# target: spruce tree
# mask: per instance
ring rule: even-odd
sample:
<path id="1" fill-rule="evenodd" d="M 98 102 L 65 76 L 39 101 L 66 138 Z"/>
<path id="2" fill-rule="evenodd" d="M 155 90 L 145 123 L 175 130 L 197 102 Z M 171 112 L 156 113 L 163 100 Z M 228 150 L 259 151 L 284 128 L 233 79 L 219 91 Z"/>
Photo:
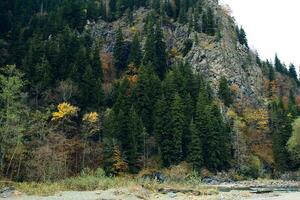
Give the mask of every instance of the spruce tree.
<path id="1" fill-rule="evenodd" d="M 213 9 L 209 7 L 206 12 L 203 13 L 202 18 L 203 27 L 201 28 L 203 28 L 203 32 L 209 35 L 215 35 L 217 27 L 216 28 L 216 24 Z"/>
<path id="2" fill-rule="evenodd" d="M 125 69 L 127 65 L 127 60 L 125 44 L 122 31 L 120 27 L 117 31 L 116 35 L 116 39 L 115 44 L 113 49 L 113 53 L 114 63 L 116 68 L 118 72 L 119 73 Z"/>
<path id="3" fill-rule="evenodd" d="M 206 107 L 207 111 L 208 123 L 208 130 L 204 137 L 205 142 L 204 149 L 205 149 L 204 154 L 204 161 L 207 168 L 214 171 L 226 169 L 229 165 L 230 153 L 230 149 L 228 145 L 231 141 L 227 132 L 228 130 L 224 124 L 217 105 L 214 104 Z"/>
<path id="4" fill-rule="evenodd" d="M 133 173 L 137 173 L 139 169 L 138 160 L 140 158 L 142 151 L 142 146 L 143 142 L 142 137 L 143 129 L 143 125 L 141 120 L 135 111 L 133 107 L 130 110 L 129 116 L 129 120 L 128 129 L 129 129 L 128 136 L 128 141 L 126 141 L 127 148 L 126 146 L 125 152 L 127 159 L 128 163 L 129 171 Z"/>
<path id="5" fill-rule="evenodd" d="M 193 120 L 191 120 L 189 127 L 189 133 L 191 138 L 189 146 L 188 156 L 188 160 L 192 165 L 195 170 L 198 170 L 202 168 L 200 167 L 203 167 L 204 162 L 203 160 L 202 143 L 201 143 L 199 131 L 196 126 Z"/>
<path id="6" fill-rule="evenodd" d="M 167 145 L 171 137 L 170 128 L 170 120 L 171 118 L 167 102 L 164 95 L 162 95 L 162 96 L 157 102 L 155 105 L 154 120 L 154 133 L 156 140 L 158 143 L 159 151 L 161 155 L 164 166 L 168 166 L 169 162 L 168 161 L 168 154 L 169 150 L 167 149 L 171 148 Z"/>
<path id="7" fill-rule="evenodd" d="M 167 57 L 166 52 L 166 45 L 164 41 L 163 40 L 163 33 L 161 27 L 157 22 L 155 25 L 155 17 L 153 13 L 148 16 L 148 20 L 146 26 L 147 36 L 145 46 L 145 50 L 143 60 L 143 65 L 146 66 L 152 67 L 155 72 L 157 73 L 161 80 L 164 76 L 167 69 L 166 61 Z"/>
<path id="8" fill-rule="evenodd" d="M 238 39 L 240 44 L 246 46 L 248 49 L 248 43 L 245 31 L 243 28 L 242 26 L 238 32 Z"/>
<path id="9" fill-rule="evenodd" d="M 292 64 L 290 64 L 289 69 L 289 73 L 290 77 L 292 77 L 297 83 L 298 81 L 298 76 L 294 65 Z"/>
<path id="10" fill-rule="evenodd" d="M 228 83 L 227 79 L 223 76 L 222 76 L 219 83 L 219 95 L 220 99 L 222 99 L 224 103 L 227 107 L 231 105 L 232 103 L 232 97 L 230 89 L 228 85 Z"/>
<path id="11" fill-rule="evenodd" d="M 171 130 L 169 130 L 172 134 L 172 151 L 169 156 L 170 164 L 177 164 L 181 161 L 182 157 L 182 137 L 184 129 L 184 108 L 182 100 L 178 93 L 176 93 L 173 102 L 171 106 Z"/>
<path id="12" fill-rule="evenodd" d="M 141 47 L 140 44 L 138 36 L 138 34 L 135 34 L 132 42 L 130 51 L 129 60 L 129 64 L 133 64 L 135 67 L 139 67 L 141 63 L 142 55 Z"/>
<path id="13" fill-rule="evenodd" d="M 279 72 L 283 73 L 284 71 L 284 66 L 281 62 L 276 53 L 275 58 L 275 69 Z"/>
<path id="14" fill-rule="evenodd" d="M 288 113 L 284 110 L 284 106 L 282 100 L 281 99 L 279 103 L 273 103 L 272 106 L 272 112 L 271 123 L 272 133 L 273 149 L 275 164 L 276 170 L 281 172 L 284 171 L 288 170 L 289 166 L 289 155 L 287 149 L 287 143 L 291 135 L 292 131 L 291 119 L 289 118 Z"/>
<path id="15" fill-rule="evenodd" d="M 153 118 L 154 106 L 156 102 L 160 95 L 160 82 L 159 78 L 158 78 L 150 67 L 142 67 L 138 76 L 138 80 L 136 84 L 136 86 L 134 90 L 134 98 L 136 109 L 142 119 L 142 120 L 145 125 L 147 132 L 151 134 L 153 130 L 153 124 L 154 122 Z"/>

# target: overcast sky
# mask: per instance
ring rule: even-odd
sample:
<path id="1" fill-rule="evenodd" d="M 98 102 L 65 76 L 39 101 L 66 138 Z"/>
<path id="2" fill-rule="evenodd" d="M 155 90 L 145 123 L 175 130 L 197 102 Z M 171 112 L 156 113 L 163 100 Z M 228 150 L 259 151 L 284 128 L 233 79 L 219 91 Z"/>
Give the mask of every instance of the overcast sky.
<path id="1" fill-rule="evenodd" d="M 219 0 L 220 3 L 229 5 L 238 24 L 243 26 L 247 34 L 248 42 L 250 47 L 257 50 L 261 58 L 274 60 L 274 56 L 276 52 L 281 60 L 288 65 L 292 62 L 299 67 L 300 65 L 300 0 Z"/>

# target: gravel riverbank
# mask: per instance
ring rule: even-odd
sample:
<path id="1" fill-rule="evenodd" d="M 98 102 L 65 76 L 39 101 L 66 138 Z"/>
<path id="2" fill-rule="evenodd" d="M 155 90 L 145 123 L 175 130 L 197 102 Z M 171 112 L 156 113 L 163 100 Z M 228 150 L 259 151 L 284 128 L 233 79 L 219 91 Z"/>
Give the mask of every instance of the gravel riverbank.
<path id="1" fill-rule="evenodd" d="M 167 192 L 161 192 L 149 190 L 141 186 L 136 186 L 117 188 L 113 188 L 105 190 L 89 191 L 72 191 L 58 192 L 54 195 L 50 196 L 29 196 L 16 191 L 8 191 L 5 197 L 0 195 L 0 200 L 245 200 L 296 200 L 300 199 L 300 182 L 294 181 L 266 180 L 256 180 L 254 181 L 245 181 L 233 183 L 224 183 L 217 185 L 203 185 L 203 188 L 212 188 L 212 192 L 202 193 L 188 192 L 183 188 L 174 190 L 167 190 Z M 248 188 L 273 188 L 272 192 L 256 194 Z M 293 192 L 289 191 L 281 191 L 286 189 L 287 190 L 294 190 Z M 225 191 L 221 189 L 229 189 Z"/>

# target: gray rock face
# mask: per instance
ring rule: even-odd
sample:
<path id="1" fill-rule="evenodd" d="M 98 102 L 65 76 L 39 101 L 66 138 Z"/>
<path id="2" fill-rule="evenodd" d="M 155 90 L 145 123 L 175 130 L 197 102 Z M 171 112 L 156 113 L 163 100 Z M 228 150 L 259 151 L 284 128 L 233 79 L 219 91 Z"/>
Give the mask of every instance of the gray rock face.
<path id="1" fill-rule="evenodd" d="M 264 77 L 261 68 L 256 64 L 256 55 L 245 47 L 238 44 L 235 31 L 235 23 L 231 17 L 227 15 L 225 10 L 218 5 L 216 0 L 205 1 L 212 6 L 215 10 L 218 20 L 221 37 L 216 36 L 212 37 L 205 34 L 189 31 L 188 25 L 183 25 L 172 21 L 163 26 L 164 34 L 168 52 L 175 48 L 179 52 L 184 48 L 184 44 L 186 40 L 192 41 L 192 46 L 189 52 L 185 55 L 177 55 L 176 58 L 170 58 L 171 62 L 178 59 L 182 59 L 188 61 L 193 67 L 195 72 L 201 72 L 210 84 L 213 90 L 215 96 L 217 96 L 219 80 L 223 75 L 237 88 L 235 101 L 240 102 L 244 105 L 250 105 L 256 107 L 260 107 L 264 105 L 263 99 Z M 146 17 L 149 12 L 147 9 L 142 8 L 134 12 L 133 16 L 134 22 L 132 27 L 129 27 L 126 16 L 112 23 L 107 23 L 101 20 L 96 23 L 87 25 L 86 29 L 92 36 L 96 40 L 102 41 L 102 53 L 112 53 L 115 37 L 116 30 L 121 26 L 125 40 L 131 40 L 135 32 L 140 32 L 143 37 L 142 45 L 145 41 L 144 25 Z"/>

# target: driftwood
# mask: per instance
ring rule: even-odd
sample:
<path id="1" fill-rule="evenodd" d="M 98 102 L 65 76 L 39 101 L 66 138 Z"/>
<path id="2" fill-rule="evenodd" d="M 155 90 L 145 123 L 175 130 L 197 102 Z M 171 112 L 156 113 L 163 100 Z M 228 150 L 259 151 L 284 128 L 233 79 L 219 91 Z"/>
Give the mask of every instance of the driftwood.
<path id="1" fill-rule="evenodd" d="M 183 189 L 167 188 L 161 188 L 157 190 L 159 191 L 157 192 L 163 193 L 161 194 L 174 193 L 181 193 L 185 194 L 189 193 L 194 195 L 197 196 L 201 195 L 202 194 L 199 190 L 187 189 Z"/>
<path id="2" fill-rule="evenodd" d="M 274 191 L 273 189 L 269 188 L 250 188 L 250 192 L 253 193 L 261 194 L 262 193 L 270 193 Z"/>

